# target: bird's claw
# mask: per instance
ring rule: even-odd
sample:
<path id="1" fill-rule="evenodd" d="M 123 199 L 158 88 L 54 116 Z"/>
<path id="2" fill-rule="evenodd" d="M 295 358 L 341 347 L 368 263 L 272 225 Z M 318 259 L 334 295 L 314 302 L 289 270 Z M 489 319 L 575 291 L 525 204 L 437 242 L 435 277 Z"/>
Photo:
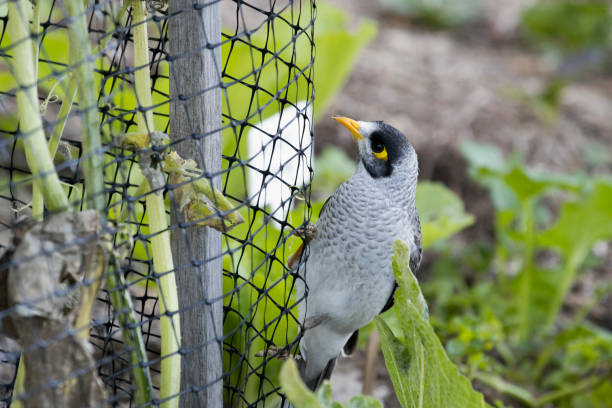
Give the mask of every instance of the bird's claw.
<path id="1" fill-rule="evenodd" d="M 317 231 L 317 229 L 315 225 L 309 222 L 308 223 L 300 227 L 295 230 L 296 235 L 306 240 L 307 241 L 311 241 L 314 237 Z"/>
<path id="2" fill-rule="evenodd" d="M 280 360 L 284 361 L 290 358 L 297 360 L 301 359 L 301 356 L 299 355 L 292 356 L 289 349 L 282 347 L 278 347 L 272 346 L 260 351 L 255 354 L 256 357 L 275 357 Z"/>

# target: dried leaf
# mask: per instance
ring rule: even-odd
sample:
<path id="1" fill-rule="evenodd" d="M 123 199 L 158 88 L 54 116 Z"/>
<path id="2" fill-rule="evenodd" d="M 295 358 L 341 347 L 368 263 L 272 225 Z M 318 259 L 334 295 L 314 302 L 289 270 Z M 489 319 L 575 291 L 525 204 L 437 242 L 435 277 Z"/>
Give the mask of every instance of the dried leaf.
<path id="1" fill-rule="evenodd" d="M 213 187 L 208 179 L 201 177 L 201 171 L 193 160 L 186 160 L 179 156 L 176 152 L 172 151 L 166 157 L 164 161 L 164 170 L 170 174 L 170 184 L 176 186 L 173 191 L 181 212 L 182 212 L 186 222 L 194 222 L 200 226 L 208 226 L 219 231 L 228 231 L 244 221 L 240 214 L 220 191 Z"/>

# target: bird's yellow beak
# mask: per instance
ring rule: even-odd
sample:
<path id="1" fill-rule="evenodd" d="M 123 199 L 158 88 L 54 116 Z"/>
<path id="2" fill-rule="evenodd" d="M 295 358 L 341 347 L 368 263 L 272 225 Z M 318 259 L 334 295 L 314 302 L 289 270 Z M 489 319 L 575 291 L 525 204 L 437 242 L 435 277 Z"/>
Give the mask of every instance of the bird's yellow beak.
<path id="1" fill-rule="evenodd" d="M 345 117 L 331 117 L 346 127 L 352 134 L 355 140 L 363 140 L 364 138 L 359 131 L 360 127 L 358 122 L 352 119 Z"/>

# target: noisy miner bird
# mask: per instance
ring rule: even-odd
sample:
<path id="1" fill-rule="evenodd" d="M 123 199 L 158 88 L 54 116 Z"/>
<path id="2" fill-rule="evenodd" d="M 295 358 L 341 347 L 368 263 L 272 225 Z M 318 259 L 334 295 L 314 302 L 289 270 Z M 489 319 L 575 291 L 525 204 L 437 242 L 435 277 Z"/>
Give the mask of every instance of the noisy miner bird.
<path id="1" fill-rule="evenodd" d="M 319 219 L 307 242 L 308 259 L 298 272 L 301 278 L 297 280 L 299 299 L 306 295 L 306 299 L 299 309 L 299 318 L 303 325 L 303 336 L 300 342 L 300 371 L 303 379 L 310 389 L 315 390 L 324 379 L 329 379 L 337 358 L 341 353 L 350 354 L 356 347 L 359 329 L 392 306 L 394 293 L 397 286 L 392 269 L 393 242 L 399 238 L 410 246 L 410 265 L 413 271 L 418 268 L 422 252 L 420 223 L 415 204 L 418 170 L 417 154 L 408 140 L 400 131 L 381 121 L 357 121 L 344 117 L 334 117 L 351 132 L 359 148 L 359 162 L 355 173 L 333 193 L 322 208 Z M 305 250 L 303 245 L 290 261 L 291 267 Z"/>

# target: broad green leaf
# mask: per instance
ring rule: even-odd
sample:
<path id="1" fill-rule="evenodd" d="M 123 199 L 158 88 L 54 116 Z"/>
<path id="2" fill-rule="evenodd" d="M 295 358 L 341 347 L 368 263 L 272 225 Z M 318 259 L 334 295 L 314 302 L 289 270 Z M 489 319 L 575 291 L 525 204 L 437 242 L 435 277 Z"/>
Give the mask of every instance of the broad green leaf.
<path id="1" fill-rule="evenodd" d="M 556 248 L 567 256 L 574 252 L 588 250 L 598 240 L 608 239 L 612 238 L 612 183 L 605 179 L 594 180 L 592 190 L 585 196 L 575 201 L 567 202 L 561 208 L 559 217 L 552 227 L 539 235 L 537 242 L 541 245 Z"/>
<path id="2" fill-rule="evenodd" d="M 612 184 L 609 180 L 599 179 L 594 182 L 592 189 L 587 195 L 578 200 L 564 203 L 561 209 L 559 217 L 553 226 L 537 237 L 538 244 L 559 250 L 565 256 L 565 264 L 562 270 L 557 273 L 557 283 L 553 291 L 548 293 L 548 300 L 545 319 L 543 323 L 545 328 L 553 324 L 560 309 L 571 287 L 580 266 L 597 240 L 612 239 Z"/>
<path id="3" fill-rule="evenodd" d="M 403 304 L 407 303 L 413 306 L 424 319 L 428 320 L 428 307 L 415 276 L 411 273 L 409 264 L 410 260 L 410 247 L 401 240 L 396 240 L 393 245 L 394 254 L 392 260 L 392 266 L 397 284 L 400 287 L 395 296 L 396 301 Z M 405 271 L 410 271 L 410 273 L 406 273 Z"/>
<path id="4" fill-rule="evenodd" d="M 389 373 L 399 400 L 404 408 L 456 408 L 486 407 L 482 394 L 474 391 L 469 380 L 461 374 L 448 357 L 433 329 L 424 316 L 424 301 L 415 279 L 408 266 L 409 254 L 406 243 L 395 241 L 394 271 L 399 287 L 396 297 L 395 309 L 403 331 L 404 339 L 400 341 L 381 318 L 375 320 L 381 337 L 381 345 Z"/>
<path id="5" fill-rule="evenodd" d="M 574 174 L 562 174 L 540 171 L 536 171 L 526 167 L 521 161 L 515 158 L 506 159 L 499 148 L 485 143 L 469 142 L 463 142 L 460 147 L 460 151 L 470 165 L 469 172 L 472 177 L 489 189 L 493 203 L 498 211 L 511 211 L 519 212 L 520 204 L 537 197 L 548 190 L 554 188 L 578 191 L 585 180 L 583 176 Z"/>
<path id="6" fill-rule="evenodd" d="M 505 173 L 508 168 L 507 162 L 499 148 L 490 144 L 471 141 L 465 141 L 460 144 L 460 152 L 470 165 L 470 167 L 478 170 L 483 169 L 487 169 L 501 173 Z"/>
<path id="7" fill-rule="evenodd" d="M 472 215 L 465 213 L 463 202 L 455 194 L 439 183 L 424 182 L 419 184 L 417 188 L 416 205 L 420 216 L 423 239 L 423 247 L 426 248 L 460 231 L 474 222 L 474 218 Z"/>

